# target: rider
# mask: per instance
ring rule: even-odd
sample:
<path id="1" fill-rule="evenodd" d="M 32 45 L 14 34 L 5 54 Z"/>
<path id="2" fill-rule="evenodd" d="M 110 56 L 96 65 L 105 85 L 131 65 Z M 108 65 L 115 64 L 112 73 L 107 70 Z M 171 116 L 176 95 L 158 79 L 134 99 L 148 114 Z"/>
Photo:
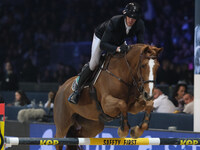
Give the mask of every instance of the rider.
<path id="1" fill-rule="evenodd" d="M 88 79 L 99 63 L 100 58 L 101 54 L 101 50 L 105 50 L 109 52 L 114 52 L 123 53 L 128 51 L 128 47 L 125 43 L 125 38 L 136 36 L 137 38 L 137 43 L 144 43 L 144 31 L 145 29 L 143 20 L 140 18 L 141 14 L 140 6 L 137 3 L 133 2 L 135 3 L 130 3 L 126 5 L 125 9 L 123 11 L 123 15 L 118 15 L 113 17 L 109 20 L 104 22 L 98 26 L 95 30 L 95 32 L 93 37 L 92 48 L 91 58 L 89 64 L 82 71 L 80 76 L 79 77 L 78 84 L 73 93 L 69 96 L 68 101 L 77 105 L 79 97 L 82 85 Z"/>

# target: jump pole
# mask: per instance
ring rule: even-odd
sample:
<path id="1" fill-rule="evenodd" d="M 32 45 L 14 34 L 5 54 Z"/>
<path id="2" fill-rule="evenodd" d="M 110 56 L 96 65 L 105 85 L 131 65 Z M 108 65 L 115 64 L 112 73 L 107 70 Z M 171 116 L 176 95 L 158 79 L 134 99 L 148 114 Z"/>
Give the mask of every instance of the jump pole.
<path id="1" fill-rule="evenodd" d="M 130 138 L 32 138 L 26 137 L 22 138 L 16 137 L 4 137 L 5 117 L 5 104 L 0 104 L 0 115 L 3 115 L 3 121 L 0 121 L 0 150 L 4 150 L 4 147 L 1 146 L 10 147 L 16 145 L 65 145 L 200 145 L 200 138 L 136 138 L 138 139 Z"/>
<path id="2" fill-rule="evenodd" d="M 0 116 L 3 116 L 3 120 L 0 120 L 0 150 L 4 150 L 4 136 L 5 122 L 5 103 L 0 103 Z"/>
<path id="3" fill-rule="evenodd" d="M 0 121 L 0 150 L 4 150 L 4 122 L 2 121 Z"/>
<path id="4" fill-rule="evenodd" d="M 136 138 L 138 139 L 130 138 L 26 138 L 10 137 L 6 137 L 4 142 L 5 142 L 6 145 L 14 146 L 12 145 L 200 145 L 200 138 Z"/>

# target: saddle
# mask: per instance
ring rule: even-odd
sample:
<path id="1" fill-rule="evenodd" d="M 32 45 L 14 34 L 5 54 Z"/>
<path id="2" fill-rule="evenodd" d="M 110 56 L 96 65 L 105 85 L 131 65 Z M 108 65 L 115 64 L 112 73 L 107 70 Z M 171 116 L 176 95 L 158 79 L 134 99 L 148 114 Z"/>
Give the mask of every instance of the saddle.
<path id="1" fill-rule="evenodd" d="M 83 85 L 81 89 L 87 88 L 91 85 L 94 85 L 98 78 L 100 74 L 100 73 L 105 66 L 108 66 L 111 56 L 112 55 L 106 54 L 108 55 L 102 54 L 104 55 L 101 55 L 99 64 L 93 72 L 88 78 Z M 72 89 L 74 92 L 78 84 L 79 76 L 78 76 L 74 81 L 72 85 Z M 84 66 L 85 67 L 90 64 L 88 64 L 88 63 L 84 65 L 82 70 L 84 70 Z M 82 73 L 80 71 L 79 75 Z"/>
<path id="2" fill-rule="evenodd" d="M 96 103 L 97 108 L 101 113 L 99 117 L 99 120 L 102 122 L 109 122 L 120 117 L 121 116 L 113 117 L 108 116 L 110 115 L 105 114 L 99 101 L 97 97 L 97 93 L 95 88 L 94 86 L 102 70 L 107 69 L 108 66 L 112 55 L 108 54 L 107 55 L 103 55 L 101 56 L 99 65 L 94 71 L 90 77 L 88 77 L 88 78 L 82 86 L 80 90 L 82 91 L 84 88 L 88 88 L 89 86 L 89 92 L 90 96 Z M 72 90 L 75 91 L 78 83 L 79 78 L 79 75 L 74 81 L 72 85 Z M 78 74 L 80 75 L 82 73 Z M 86 65 L 88 65 L 87 63 Z M 84 67 L 83 68 L 84 70 Z"/>

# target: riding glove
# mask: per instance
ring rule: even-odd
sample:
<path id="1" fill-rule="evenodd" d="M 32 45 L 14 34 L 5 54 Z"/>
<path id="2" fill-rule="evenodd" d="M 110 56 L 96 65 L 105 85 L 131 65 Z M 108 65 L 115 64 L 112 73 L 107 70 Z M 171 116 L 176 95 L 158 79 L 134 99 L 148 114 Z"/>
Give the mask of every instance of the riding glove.
<path id="1" fill-rule="evenodd" d="M 128 51 L 128 45 L 123 44 L 123 45 L 120 46 L 120 52 L 122 52 L 123 53 Z"/>

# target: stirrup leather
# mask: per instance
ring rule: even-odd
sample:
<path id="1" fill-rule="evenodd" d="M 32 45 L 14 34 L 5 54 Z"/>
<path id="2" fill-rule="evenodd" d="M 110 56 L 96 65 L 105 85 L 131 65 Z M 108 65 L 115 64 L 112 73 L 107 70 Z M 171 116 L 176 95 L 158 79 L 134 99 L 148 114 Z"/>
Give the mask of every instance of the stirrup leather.
<path id="1" fill-rule="evenodd" d="M 78 90 L 76 90 L 72 93 L 71 94 L 68 99 L 68 101 L 74 104 L 77 104 L 78 103 L 79 95 L 80 95 Z"/>

